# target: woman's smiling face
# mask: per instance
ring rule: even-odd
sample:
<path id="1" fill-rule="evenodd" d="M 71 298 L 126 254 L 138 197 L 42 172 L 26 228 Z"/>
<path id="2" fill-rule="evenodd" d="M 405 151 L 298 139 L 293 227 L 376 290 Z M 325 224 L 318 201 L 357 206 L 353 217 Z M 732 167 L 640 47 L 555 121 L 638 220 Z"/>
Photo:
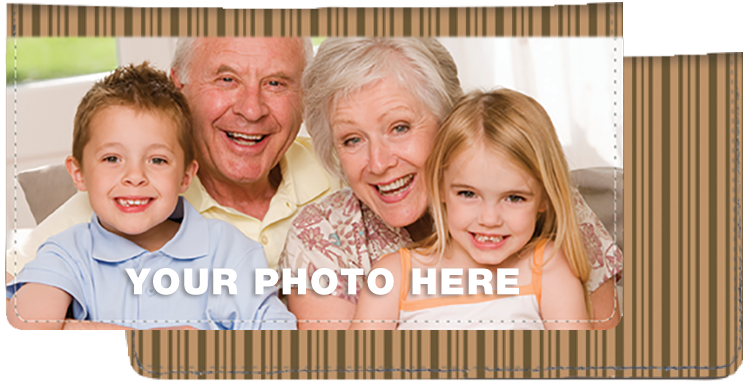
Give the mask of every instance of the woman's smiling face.
<path id="1" fill-rule="evenodd" d="M 362 89 L 339 102 L 333 113 L 332 126 L 335 147 L 348 182 L 356 196 L 388 224 L 394 227 L 404 227 L 417 221 L 425 212 L 428 202 L 428 194 L 425 187 L 424 164 L 431 150 L 434 136 L 437 131 L 439 122 L 426 106 L 401 87 L 393 77 L 387 77 Z"/>

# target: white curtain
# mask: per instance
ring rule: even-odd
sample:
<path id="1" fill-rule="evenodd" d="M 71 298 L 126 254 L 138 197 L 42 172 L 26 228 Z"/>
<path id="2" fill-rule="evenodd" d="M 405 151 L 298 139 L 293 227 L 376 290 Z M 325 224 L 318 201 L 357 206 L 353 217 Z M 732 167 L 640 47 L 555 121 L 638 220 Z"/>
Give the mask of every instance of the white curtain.
<path id="1" fill-rule="evenodd" d="M 544 107 L 554 123 L 563 146 L 571 169 L 594 167 L 622 167 L 622 143 L 623 139 L 622 102 L 622 39 L 599 38 L 445 38 L 440 40 L 455 58 L 464 91 L 479 89 L 488 90 L 500 87 L 515 89 L 533 97 Z"/>

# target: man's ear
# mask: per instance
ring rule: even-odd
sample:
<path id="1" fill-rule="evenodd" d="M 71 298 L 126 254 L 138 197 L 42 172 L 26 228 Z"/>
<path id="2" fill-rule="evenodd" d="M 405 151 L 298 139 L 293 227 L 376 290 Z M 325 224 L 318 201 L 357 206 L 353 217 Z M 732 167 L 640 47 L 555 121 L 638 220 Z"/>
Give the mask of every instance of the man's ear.
<path id="1" fill-rule="evenodd" d="M 197 172 L 199 166 L 196 160 L 193 160 L 186 168 L 183 177 L 182 181 L 180 184 L 180 193 L 184 193 L 189 187 L 193 179 Z"/>
<path id="2" fill-rule="evenodd" d="M 176 68 L 172 67 L 171 69 L 170 67 L 170 77 L 174 85 L 181 91 L 185 84 L 181 82 L 177 73 Z"/>
<path id="3" fill-rule="evenodd" d="M 82 172 L 82 168 L 77 159 L 72 156 L 68 156 L 65 161 L 65 166 L 67 171 L 70 175 L 75 186 L 78 190 L 83 192 L 87 190 Z"/>

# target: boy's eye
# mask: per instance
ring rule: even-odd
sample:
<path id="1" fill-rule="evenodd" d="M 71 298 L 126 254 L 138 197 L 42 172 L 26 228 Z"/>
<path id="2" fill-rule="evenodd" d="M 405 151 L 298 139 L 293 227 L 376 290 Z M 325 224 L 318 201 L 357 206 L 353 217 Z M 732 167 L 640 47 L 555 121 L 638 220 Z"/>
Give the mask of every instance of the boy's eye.
<path id="1" fill-rule="evenodd" d="M 511 202 L 512 203 L 519 203 L 525 201 L 525 198 L 521 196 L 517 195 L 511 195 L 507 197 L 507 201 Z"/>
<path id="2" fill-rule="evenodd" d="M 459 191 L 457 195 L 465 198 L 473 198 L 476 196 L 474 192 L 470 191 Z"/>
<path id="3" fill-rule="evenodd" d="M 103 157 L 103 161 L 110 163 L 115 163 L 119 161 L 119 158 L 116 156 L 108 156 L 104 158 Z"/>
<path id="4" fill-rule="evenodd" d="M 153 164 L 157 165 L 166 164 L 167 162 L 167 160 L 162 158 L 153 158 L 149 161 Z"/>

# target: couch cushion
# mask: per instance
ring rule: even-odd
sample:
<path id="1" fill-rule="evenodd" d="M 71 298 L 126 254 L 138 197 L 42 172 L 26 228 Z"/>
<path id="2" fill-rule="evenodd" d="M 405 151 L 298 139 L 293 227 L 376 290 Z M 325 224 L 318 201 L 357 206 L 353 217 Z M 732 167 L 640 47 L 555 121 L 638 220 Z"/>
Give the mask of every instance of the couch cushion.
<path id="1" fill-rule="evenodd" d="M 76 189 L 72 181 L 70 176 L 63 165 L 51 165 L 20 172 L 18 175 L 18 181 L 22 188 L 27 202 L 37 224 L 38 224 L 76 193 Z"/>

